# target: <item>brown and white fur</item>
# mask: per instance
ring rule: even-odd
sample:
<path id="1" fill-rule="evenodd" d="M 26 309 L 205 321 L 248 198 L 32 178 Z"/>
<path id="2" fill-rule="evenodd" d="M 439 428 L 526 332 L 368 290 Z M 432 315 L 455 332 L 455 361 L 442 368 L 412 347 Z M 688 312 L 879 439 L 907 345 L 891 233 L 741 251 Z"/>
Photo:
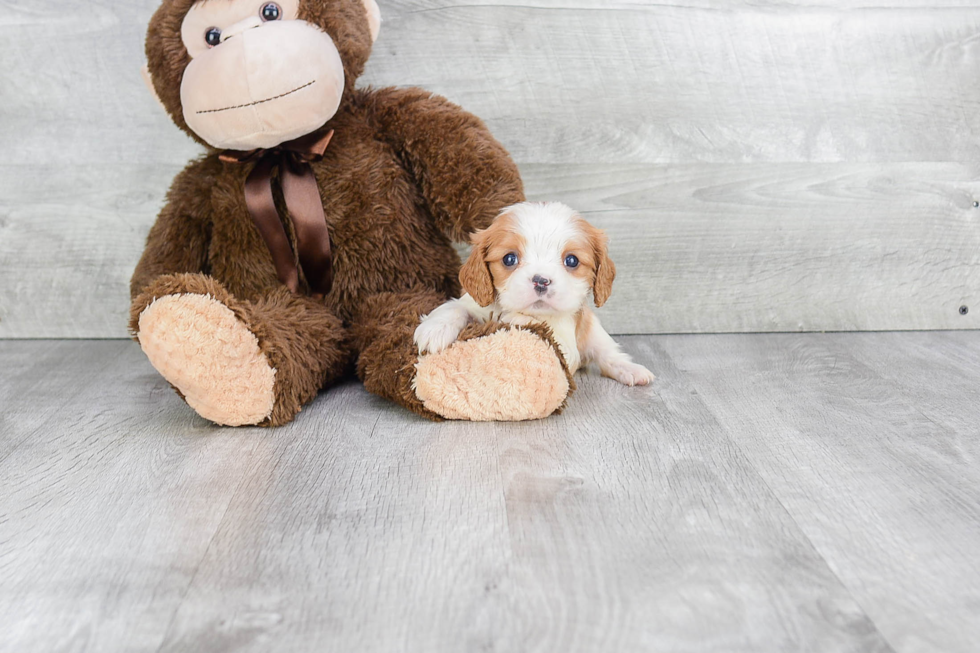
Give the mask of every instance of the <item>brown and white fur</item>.
<path id="1" fill-rule="evenodd" d="M 648 384 L 655 378 L 645 367 L 633 362 L 601 326 L 598 319 L 586 304 L 591 289 L 596 307 L 602 306 L 609 297 L 616 269 L 608 256 L 606 235 L 564 204 L 523 202 L 504 209 L 490 227 L 474 234 L 472 252 L 460 272 L 460 281 L 466 294 L 439 307 L 423 318 L 413 337 L 420 352 L 436 353 L 450 346 L 468 322 L 496 319 L 515 325 L 542 323 L 549 326 L 571 372 L 589 363 L 597 364 L 603 375 L 630 386 Z"/>

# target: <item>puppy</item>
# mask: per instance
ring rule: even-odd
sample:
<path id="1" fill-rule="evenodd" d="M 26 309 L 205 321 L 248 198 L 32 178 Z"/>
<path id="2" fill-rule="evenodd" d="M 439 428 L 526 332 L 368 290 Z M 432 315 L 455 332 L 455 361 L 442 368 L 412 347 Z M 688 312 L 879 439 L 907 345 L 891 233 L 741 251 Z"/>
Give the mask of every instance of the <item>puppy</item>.
<path id="1" fill-rule="evenodd" d="M 465 293 L 461 298 L 447 302 L 423 318 L 413 337 L 420 353 L 441 351 L 455 342 L 460 332 L 469 322 L 496 319 L 515 325 L 543 323 L 549 326 L 572 374 L 583 365 L 594 361 L 604 375 L 630 386 L 648 384 L 655 378 L 646 368 L 633 362 L 603 329 L 585 302 L 591 289 L 596 307 L 602 306 L 609 297 L 616 269 L 607 253 L 607 236 L 565 205 L 555 202 L 542 204 L 524 202 L 504 209 L 490 227 L 472 236 L 473 249 L 459 276 Z"/>

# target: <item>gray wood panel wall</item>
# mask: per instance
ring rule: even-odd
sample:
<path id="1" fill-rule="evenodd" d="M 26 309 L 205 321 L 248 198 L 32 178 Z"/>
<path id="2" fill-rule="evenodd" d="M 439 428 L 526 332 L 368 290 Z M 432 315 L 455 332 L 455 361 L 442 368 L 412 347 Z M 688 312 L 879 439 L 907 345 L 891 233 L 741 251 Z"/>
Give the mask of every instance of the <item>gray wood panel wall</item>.
<path id="1" fill-rule="evenodd" d="M 476 0 L 380 0 L 385 22 L 363 84 L 423 86 L 448 97 L 484 118 L 521 165 L 531 198 L 564 200 L 609 231 L 620 276 L 602 318 L 611 331 L 621 333 L 973 328 L 980 314 L 980 222 L 978 169 L 980 161 L 980 2 L 891 0 L 722 1 L 714 0 L 504 0 L 487 5 Z M 37 0 L 7 7 L 0 18 L 0 286 L 0 337 L 124 337 L 128 279 L 170 180 L 198 148 L 175 128 L 141 85 L 142 41 L 154 0 L 76 2 Z"/>

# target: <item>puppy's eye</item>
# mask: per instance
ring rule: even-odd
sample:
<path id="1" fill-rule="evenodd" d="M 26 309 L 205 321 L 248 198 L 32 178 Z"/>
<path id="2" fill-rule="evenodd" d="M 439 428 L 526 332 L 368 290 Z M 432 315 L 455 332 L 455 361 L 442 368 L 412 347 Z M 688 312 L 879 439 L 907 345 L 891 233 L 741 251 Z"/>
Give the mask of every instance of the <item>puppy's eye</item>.
<path id="1" fill-rule="evenodd" d="M 221 35 L 222 33 L 220 29 L 216 27 L 212 27 L 206 31 L 205 36 L 205 40 L 209 47 L 215 47 L 221 43 Z"/>
<path id="2" fill-rule="evenodd" d="M 281 16 L 282 12 L 280 6 L 275 3 L 266 3 L 261 10 L 261 18 L 266 22 L 278 20 Z"/>
<path id="3" fill-rule="evenodd" d="M 579 259 L 574 255 L 570 254 L 565 257 L 564 261 L 564 265 L 571 269 L 576 269 L 579 265 Z"/>
<path id="4" fill-rule="evenodd" d="M 509 268 L 517 265 L 519 259 L 516 253 L 508 253 L 503 257 L 502 262 L 504 266 Z"/>

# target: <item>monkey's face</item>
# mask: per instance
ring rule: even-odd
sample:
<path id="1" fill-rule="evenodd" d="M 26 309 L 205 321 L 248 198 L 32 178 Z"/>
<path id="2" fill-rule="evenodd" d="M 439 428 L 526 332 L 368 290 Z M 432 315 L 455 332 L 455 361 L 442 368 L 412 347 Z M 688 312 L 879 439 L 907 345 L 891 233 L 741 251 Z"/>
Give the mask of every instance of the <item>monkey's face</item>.
<path id="1" fill-rule="evenodd" d="M 245 150 L 271 147 L 317 130 L 333 117 L 340 106 L 347 80 L 345 62 L 354 67 L 353 76 L 358 75 L 370 49 L 370 40 L 364 49 L 361 36 L 367 27 L 371 41 L 376 33 L 377 13 L 374 0 L 325 3 L 312 0 L 201 0 L 179 3 L 189 8 L 175 15 L 166 2 L 151 25 L 147 48 L 154 83 L 164 104 L 178 122 L 177 93 L 167 93 L 167 77 L 179 83 L 179 115 L 188 130 L 214 148 Z M 178 37 L 185 51 L 177 62 L 166 44 L 152 48 L 155 32 L 175 45 Z M 166 75 L 153 70 L 154 53 L 162 57 Z M 330 27 L 345 40 L 339 47 L 330 33 Z M 347 10 L 324 9 L 322 5 L 345 6 Z M 174 75 L 175 67 L 183 67 L 182 76 Z"/>

